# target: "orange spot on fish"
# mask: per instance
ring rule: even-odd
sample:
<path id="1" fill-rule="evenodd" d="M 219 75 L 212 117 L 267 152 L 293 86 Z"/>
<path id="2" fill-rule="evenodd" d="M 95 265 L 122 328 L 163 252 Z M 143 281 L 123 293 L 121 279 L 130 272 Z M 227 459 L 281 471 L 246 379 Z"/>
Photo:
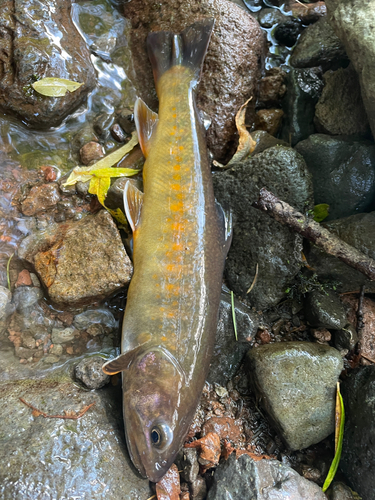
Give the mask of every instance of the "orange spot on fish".
<path id="1" fill-rule="evenodd" d="M 171 291 L 176 287 L 172 284 L 168 284 L 167 283 L 166 288 L 168 291 Z M 164 308 L 163 309 L 164 311 Z"/>
<path id="2" fill-rule="evenodd" d="M 184 250 L 183 249 L 183 244 L 179 243 L 176 243 L 172 245 L 172 250 L 176 252 Z"/>
<path id="3" fill-rule="evenodd" d="M 164 343 L 167 339 L 167 337 L 166 336 L 162 336 L 161 339 Z"/>
<path id="4" fill-rule="evenodd" d="M 172 190 L 177 191 L 181 190 L 181 185 L 179 184 L 172 184 L 171 187 Z"/>
<path id="5" fill-rule="evenodd" d="M 173 169 L 177 171 L 180 170 L 181 166 L 179 164 L 175 164 L 177 165 L 174 165 Z"/>
<path id="6" fill-rule="evenodd" d="M 182 232 L 184 229 L 184 225 L 179 222 L 174 222 L 173 224 L 172 222 L 171 229 L 174 231 Z"/>
<path id="7" fill-rule="evenodd" d="M 154 279 L 158 279 L 158 275 L 156 274 L 155 274 L 151 277 Z"/>
<path id="8" fill-rule="evenodd" d="M 178 305 L 178 301 L 173 301 L 172 304 L 172 306 L 177 306 Z"/>
<path id="9" fill-rule="evenodd" d="M 184 146 L 179 146 L 179 150 L 181 151 L 184 150 Z"/>
<path id="10" fill-rule="evenodd" d="M 180 202 L 174 203 L 173 202 L 170 206 L 171 211 L 176 212 L 182 212 L 183 210 L 183 204 L 180 200 Z"/>
<path id="11" fill-rule="evenodd" d="M 174 118 L 178 117 L 177 116 L 175 113 L 171 116 Z"/>
<path id="12" fill-rule="evenodd" d="M 173 177 L 174 180 L 179 181 L 181 180 L 181 175 L 179 174 L 174 174 Z"/>

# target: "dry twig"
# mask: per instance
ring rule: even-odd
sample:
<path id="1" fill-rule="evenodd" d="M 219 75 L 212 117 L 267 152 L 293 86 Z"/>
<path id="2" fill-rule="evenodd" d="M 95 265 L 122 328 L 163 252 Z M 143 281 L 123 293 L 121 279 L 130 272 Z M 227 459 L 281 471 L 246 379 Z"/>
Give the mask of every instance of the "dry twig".
<path id="1" fill-rule="evenodd" d="M 42 416 L 45 418 L 53 418 L 68 419 L 77 420 L 83 416 L 89 409 L 95 405 L 95 402 L 92 403 L 83 408 L 78 414 L 70 410 L 64 410 L 65 415 L 49 415 L 46 413 L 38 409 L 34 406 L 26 401 L 22 398 L 19 398 L 21 402 L 33 410 L 32 415 L 36 417 L 38 416 Z"/>
<path id="2" fill-rule="evenodd" d="M 267 213 L 283 225 L 286 225 L 306 238 L 322 249 L 327 253 L 336 257 L 362 273 L 371 280 L 375 280 L 375 261 L 341 239 L 316 222 L 308 219 L 294 208 L 271 193 L 262 187 L 258 200 L 251 205 Z"/>

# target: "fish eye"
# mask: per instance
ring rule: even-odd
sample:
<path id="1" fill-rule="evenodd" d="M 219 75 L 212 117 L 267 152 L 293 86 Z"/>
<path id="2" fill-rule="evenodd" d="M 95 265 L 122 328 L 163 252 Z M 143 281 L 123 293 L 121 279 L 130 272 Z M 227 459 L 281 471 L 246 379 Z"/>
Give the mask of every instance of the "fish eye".
<path id="1" fill-rule="evenodd" d="M 163 449 L 171 443 L 173 438 L 173 433 L 168 425 L 164 423 L 158 423 L 152 427 L 150 435 L 152 445 L 159 449 Z"/>
<path id="2" fill-rule="evenodd" d="M 161 435 L 160 430 L 156 427 L 154 427 L 151 432 L 151 440 L 153 445 L 155 446 L 159 446 L 161 443 Z"/>

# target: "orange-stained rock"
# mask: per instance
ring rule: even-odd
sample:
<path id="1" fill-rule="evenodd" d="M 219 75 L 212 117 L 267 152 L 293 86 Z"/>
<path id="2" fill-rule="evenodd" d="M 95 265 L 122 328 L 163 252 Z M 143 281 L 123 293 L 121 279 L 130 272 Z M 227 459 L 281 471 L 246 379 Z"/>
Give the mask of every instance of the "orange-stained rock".
<path id="1" fill-rule="evenodd" d="M 180 479 L 178 470 L 176 465 L 172 464 L 170 468 L 160 481 L 156 485 L 156 494 L 157 500 L 180 500 L 180 491 L 181 493 L 180 484 Z"/>
<path id="2" fill-rule="evenodd" d="M 32 286 L 32 282 L 30 274 L 28 270 L 24 269 L 19 273 L 17 281 L 15 285 L 15 287 L 22 286 Z"/>

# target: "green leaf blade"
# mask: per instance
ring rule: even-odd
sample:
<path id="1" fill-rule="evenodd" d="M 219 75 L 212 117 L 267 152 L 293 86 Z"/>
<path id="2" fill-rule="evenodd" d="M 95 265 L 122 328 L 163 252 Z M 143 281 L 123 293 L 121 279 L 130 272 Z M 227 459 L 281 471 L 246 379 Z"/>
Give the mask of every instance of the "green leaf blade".
<path id="1" fill-rule="evenodd" d="M 324 203 L 323 204 L 319 204 L 314 206 L 313 213 L 313 218 L 315 222 L 321 222 L 327 218 L 329 214 L 329 205 Z"/>
<path id="2" fill-rule="evenodd" d="M 37 81 L 32 84 L 32 88 L 40 94 L 49 97 L 64 97 L 67 91 L 71 92 L 75 91 L 83 85 L 83 83 L 75 82 L 70 80 L 58 78 L 48 77 Z"/>
<path id="3" fill-rule="evenodd" d="M 341 457 L 343 441 L 345 418 L 345 414 L 343 400 L 340 392 L 339 383 L 337 385 L 336 414 L 339 410 L 339 417 L 336 421 L 336 429 L 338 429 L 336 436 L 337 436 L 336 445 L 335 455 L 322 488 L 324 493 L 329 487 L 336 474 Z"/>

